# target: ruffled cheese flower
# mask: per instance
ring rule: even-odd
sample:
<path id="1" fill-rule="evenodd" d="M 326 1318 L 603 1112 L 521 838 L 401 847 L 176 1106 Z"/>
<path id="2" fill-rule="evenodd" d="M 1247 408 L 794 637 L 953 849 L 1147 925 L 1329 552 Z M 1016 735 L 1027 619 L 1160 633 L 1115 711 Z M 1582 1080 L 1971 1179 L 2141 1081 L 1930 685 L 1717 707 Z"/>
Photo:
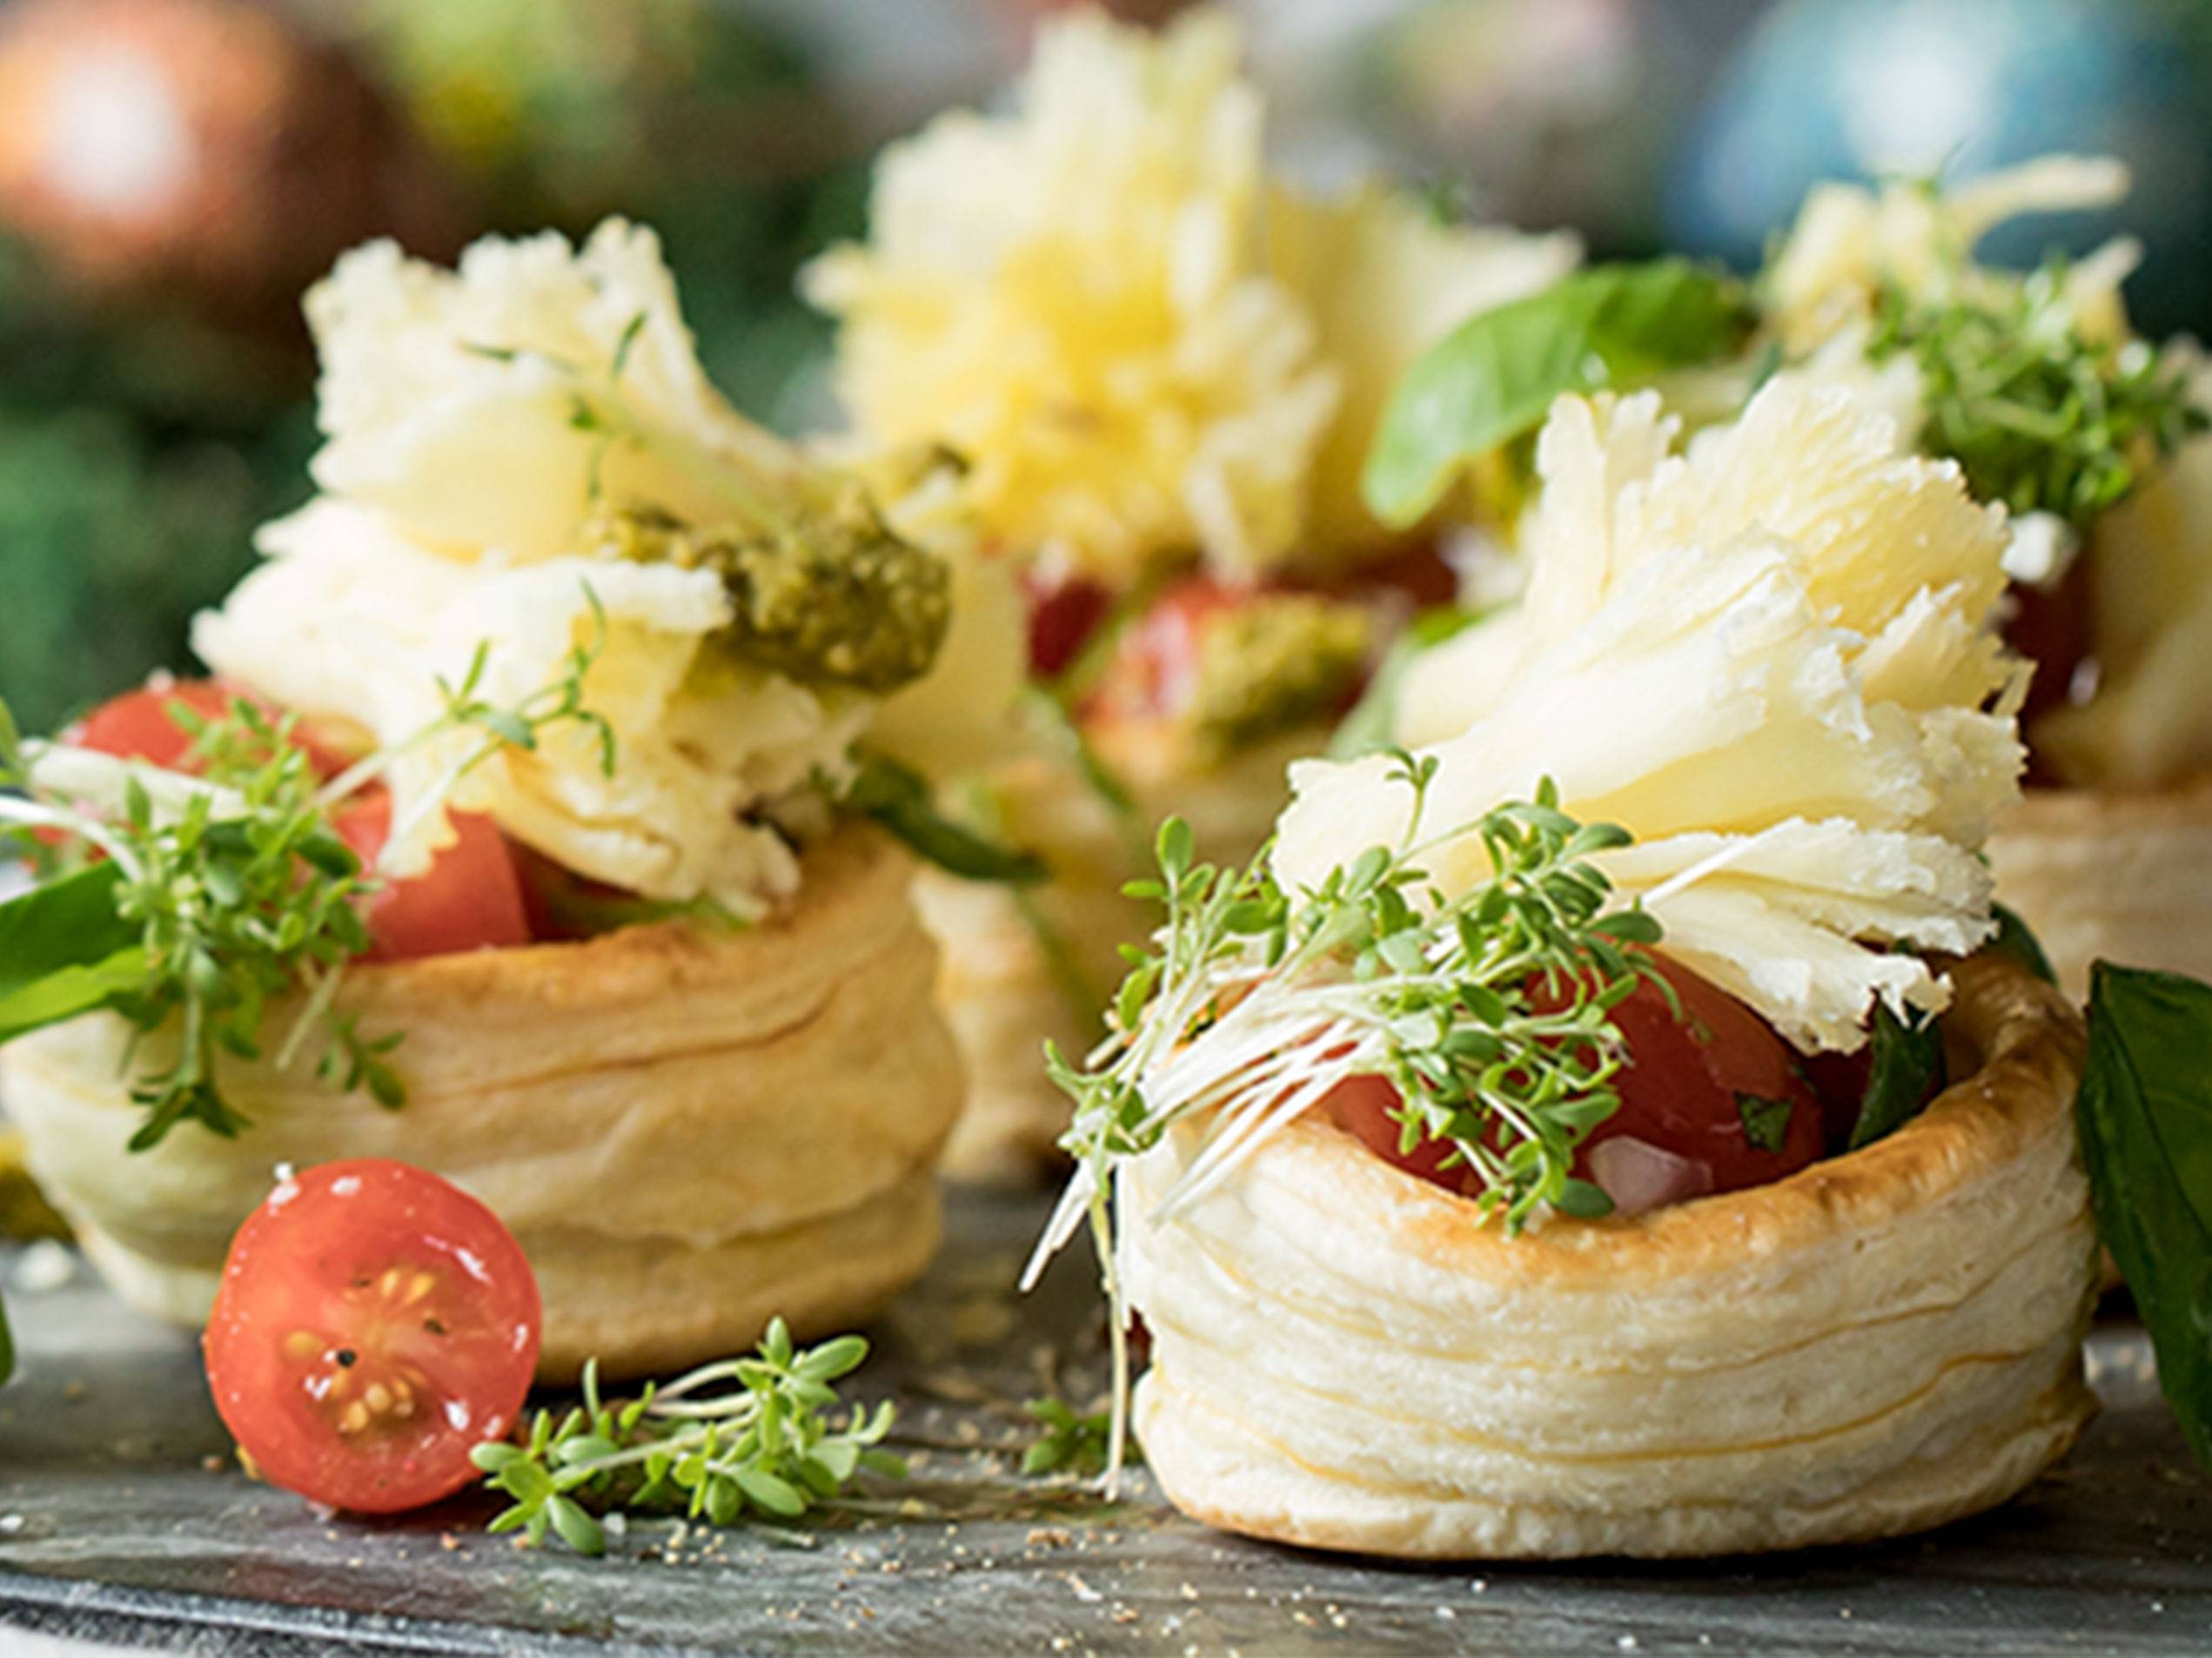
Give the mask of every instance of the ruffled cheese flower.
<path id="1" fill-rule="evenodd" d="M 1855 1048 L 1875 997 L 1898 1008 L 1943 1006 L 1948 990 L 1914 956 L 1882 948 L 1965 951 L 1989 934 L 1989 876 L 1975 854 L 1993 814 L 2016 795 L 2022 756 L 2013 718 L 2023 681 L 1988 630 L 2007 538 L 2001 513 L 1974 505 L 1951 465 L 1897 456 L 1890 426 L 1841 389 L 1774 379 L 1734 425 L 1705 433 L 1680 456 L 1657 397 L 1560 400 L 1538 444 L 1543 493 L 1527 532 L 1534 574 L 1521 609 L 1436 653 L 1411 694 L 1439 766 L 1422 832 L 1441 834 L 1554 778 L 1566 812 L 1625 826 L 1639 843 L 1600 860 L 1627 900 L 1641 900 L 1666 926 L 1668 952 L 1750 1004 L 1803 1048 Z M 1273 859 L 1279 878 L 1305 887 L 1367 845 L 1404 838 L 1411 797 L 1380 759 L 1298 765 Z M 1449 890 L 1486 876 L 1480 844 L 1463 838 L 1422 860 Z"/>
<path id="2" fill-rule="evenodd" d="M 617 220 L 602 225 L 580 251 L 552 232 L 518 241 L 486 238 L 468 248 L 454 272 L 407 258 L 392 243 L 375 243 L 346 256 L 305 303 L 322 360 L 318 418 L 327 440 L 311 466 L 322 490 L 373 509 L 420 545 L 466 559 L 537 560 L 576 551 L 577 532 L 598 500 L 651 502 L 693 521 L 713 522 L 753 500 L 743 468 L 794 477 L 798 460 L 784 446 L 738 416 L 707 380 L 680 310 L 674 284 L 653 232 Z"/>
<path id="3" fill-rule="evenodd" d="M 1988 283 L 2018 279 L 1972 266 L 1967 257 L 1986 233 L 2014 217 L 2108 206 L 2126 195 L 2129 182 L 2127 169 L 2115 159 L 2050 156 L 1945 189 L 1914 181 L 1891 181 L 1876 189 L 1832 183 L 1813 188 L 1764 279 L 1762 301 L 1768 324 L 1793 355 L 1810 352 L 1843 332 L 1864 326 L 1880 286 L 1894 282 L 1915 299 L 1938 299 L 1953 282 Z M 2075 265 L 2068 288 L 2078 326 L 2089 339 L 2117 343 L 2128 336 L 2119 287 L 2141 258 L 2137 244 L 2122 238 Z"/>
<path id="4" fill-rule="evenodd" d="M 560 677 L 571 650 L 596 642 L 604 612 L 605 643 L 586 683 L 587 704 L 614 729 L 618 766 L 607 775 L 593 733 L 573 723 L 548 728 L 534 751 L 506 748 L 465 775 L 450 795 L 453 809 L 489 814 L 510 835 L 576 873 L 657 899 L 710 896 L 741 915 L 754 916 L 798 889 L 798 856 L 761 809 L 803 788 L 818 771 L 848 772 L 849 745 L 865 731 L 873 705 L 857 694 L 818 692 L 774 675 L 747 669 L 711 648 L 712 635 L 732 619 L 728 597 L 713 572 L 570 555 L 528 564 L 470 566 L 413 544 L 370 510 L 325 498 L 263 534 L 268 560 L 195 627 L 194 648 L 214 669 L 307 716 L 347 721 L 393 744 L 434 722 L 444 706 L 438 681 L 460 684 L 479 647 L 488 647 L 482 696 L 510 706 Z M 443 814 L 415 809 L 444 795 L 450 772 L 483 743 L 473 729 L 405 753 L 392 775 L 396 835 L 382 868 L 392 877 L 418 874 L 450 834 Z"/>
<path id="5" fill-rule="evenodd" d="M 508 706 L 560 678 L 573 651 L 599 648 L 582 694 L 613 730 L 617 766 L 607 775 L 594 732 L 575 723 L 549 728 L 534 751 L 507 749 L 461 777 L 451 805 L 491 816 L 506 832 L 572 871 L 659 900 L 709 896 L 745 916 L 792 896 L 800 875 L 792 833 L 821 827 L 816 779 L 842 780 L 882 699 L 843 684 L 803 682 L 748 663 L 716 636 L 737 620 L 731 593 L 714 569 L 626 557 L 600 526 L 603 512 L 643 510 L 700 527 L 834 534 L 841 482 L 734 412 L 706 380 L 653 233 L 613 221 L 577 250 L 557 236 L 479 242 L 448 272 L 377 245 L 349 255 L 307 303 L 323 360 L 319 414 L 327 441 L 312 463 L 323 496 L 261 536 L 268 561 L 195 628 L 198 654 L 214 669 L 307 716 L 348 722 L 381 745 L 403 744 L 437 716 L 482 646 L 487 652 L 479 695 Z M 482 734 L 468 731 L 407 750 L 392 774 L 395 833 L 383 873 L 416 874 L 451 832 L 439 802 Z M 968 620 L 926 677 L 897 694 L 948 729 L 961 715 L 982 723 L 979 668 L 1019 653 L 1020 621 L 1009 605 Z"/>
<path id="6" fill-rule="evenodd" d="M 863 446 L 948 446 L 968 462 L 967 501 L 989 536 L 1009 548 L 1125 582 L 1160 559 L 1199 552 L 1222 571 L 1243 574 L 1294 555 L 1322 562 L 1381 535 L 1357 507 L 1355 473 L 1386 387 L 1413 355 L 1465 314 L 1554 280 L 1577 257 L 1572 240 L 1446 231 L 1375 191 L 1322 204 L 1270 189 L 1263 167 L 1260 100 L 1237 74 L 1239 37 L 1228 17 L 1202 10 L 1157 37 L 1086 11 L 1047 25 L 1010 115 L 950 114 L 885 155 L 876 171 L 869 242 L 832 250 L 806 272 L 808 296 L 841 319 L 836 382 Z"/>

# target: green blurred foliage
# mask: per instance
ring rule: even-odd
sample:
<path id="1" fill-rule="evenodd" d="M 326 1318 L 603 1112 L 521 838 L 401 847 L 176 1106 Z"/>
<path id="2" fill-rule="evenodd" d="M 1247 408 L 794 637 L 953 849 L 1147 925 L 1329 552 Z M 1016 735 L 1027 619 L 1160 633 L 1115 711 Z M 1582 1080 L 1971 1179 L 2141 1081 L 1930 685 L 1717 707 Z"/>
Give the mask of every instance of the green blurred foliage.
<path id="1" fill-rule="evenodd" d="M 748 414 L 782 425 L 828 347 L 828 326 L 796 299 L 791 281 L 802 257 L 859 225 L 864 174 L 806 63 L 734 4 L 695 0 L 300 0 L 304 17 L 339 38 L 405 113 L 487 232 L 585 231 L 612 212 L 660 229 L 710 373 Z M 307 496 L 312 367 L 298 339 L 251 339 L 184 310 L 98 305 L 54 285 L 21 250 L 0 240 L 0 687 L 27 730 L 46 730 L 159 666 L 189 669 L 189 620 L 251 567 L 253 529 Z"/>

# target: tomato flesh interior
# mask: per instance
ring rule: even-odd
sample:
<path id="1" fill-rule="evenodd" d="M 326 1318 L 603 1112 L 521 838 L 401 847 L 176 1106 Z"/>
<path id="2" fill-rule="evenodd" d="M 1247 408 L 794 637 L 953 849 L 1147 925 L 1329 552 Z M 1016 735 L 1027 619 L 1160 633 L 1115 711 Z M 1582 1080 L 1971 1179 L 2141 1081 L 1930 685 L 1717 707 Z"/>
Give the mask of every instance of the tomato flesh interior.
<path id="1" fill-rule="evenodd" d="M 421 876 L 385 885 L 363 907 L 372 946 L 365 959 L 396 962 L 484 948 L 506 948 L 528 943 L 534 938 L 513 847 L 488 817 L 456 812 L 452 817 L 454 837 Z M 260 699 L 218 681 L 162 680 L 111 700 L 72 728 L 68 739 L 83 747 L 174 769 L 191 769 L 193 739 L 178 722 L 174 710 L 179 706 L 206 721 L 219 719 L 242 696 L 275 721 L 278 712 Z M 365 866 L 372 866 L 390 834 L 391 801 L 385 790 L 372 788 L 339 808 L 332 827 Z M 336 775 L 344 759 L 297 729 L 292 739 L 320 776 Z"/>
<path id="2" fill-rule="evenodd" d="M 513 849 L 489 816 L 454 812 L 450 818 L 454 839 L 436 853 L 429 868 L 415 878 L 388 883 L 367 900 L 364 916 L 372 942 L 369 960 L 407 960 L 486 948 L 510 948 L 530 943 L 533 934 Z M 389 795 L 380 789 L 365 794 L 339 810 L 332 827 L 365 867 L 372 866 L 390 836 L 392 806 Z"/>
<path id="3" fill-rule="evenodd" d="M 194 737 L 178 719 L 178 708 L 211 724 L 228 715 L 234 701 L 245 701 L 275 724 L 279 712 L 264 699 L 221 680 L 176 679 L 163 675 L 101 705 L 64 733 L 64 740 L 78 747 L 124 758 L 141 759 L 164 769 L 194 770 Z M 346 758 L 304 727 L 296 727 L 290 741 L 306 755 L 316 775 L 327 779 L 343 769 Z"/>
<path id="4" fill-rule="evenodd" d="M 1609 1141 L 1633 1141 L 1681 1162 L 1677 1178 L 1685 1195 L 1739 1190 L 1779 1179 L 1818 1159 L 1826 1147 L 1822 1110 L 1788 1045 L 1748 1007 L 1677 963 L 1652 955 L 1651 963 L 1673 991 L 1680 1013 L 1659 985 L 1643 983 L 1611 1013 L 1630 1057 L 1614 1080 L 1621 1105 L 1583 1142 L 1574 1172 L 1592 1179 L 1594 1154 Z M 1385 1078 L 1361 1076 L 1337 1086 L 1324 1101 L 1324 1111 L 1379 1155 L 1416 1176 L 1463 1192 L 1480 1189 L 1465 1165 L 1445 1167 L 1452 1148 L 1443 1141 L 1424 1140 L 1401 1151 L 1400 1095 Z"/>
<path id="5" fill-rule="evenodd" d="M 506 1436 L 520 1412 L 535 1369 L 542 1325 L 539 1291 L 526 1257 L 506 1228 L 482 1205 L 430 1172 L 383 1159 L 359 1159 L 319 1166 L 281 1183 L 241 1227 L 232 1244 L 204 1345 L 210 1386 L 226 1427 L 269 1481 L 332 1507 L 363 1513 L 397 1513 L 449 1496 L 474 1477 L 469 1454 L 478 1444 Z"/>

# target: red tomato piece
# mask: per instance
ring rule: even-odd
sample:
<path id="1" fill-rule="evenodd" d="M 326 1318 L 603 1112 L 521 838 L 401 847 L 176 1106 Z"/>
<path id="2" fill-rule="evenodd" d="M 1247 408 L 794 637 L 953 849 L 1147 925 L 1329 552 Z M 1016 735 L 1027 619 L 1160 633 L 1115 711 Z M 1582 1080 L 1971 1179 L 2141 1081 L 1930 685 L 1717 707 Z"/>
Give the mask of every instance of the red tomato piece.
<path id="1" fill-rule="evenodd" d="M 1402 1109 L 1403 1098 L 1391 1082 L 1377 1076 L 1358 1076 L 1337 1085 L 1324 1099 L 1322 1109 L 1340 1127 L 1351 1133 L 1378 1155 L 1415 1176 L 1451 1190 L 1471 1192 L 1479 1187 L 1465 1166 L 1443 1167 L 1446 1158 L 1452 1155 L 1452 1147 L 1446 1142 L 1423 1138 L 1409 1151 L 1402 1151 L 1401 1125 L 1393 1113 Z"/>
<path id="2" fill-rule="evenodd" d="M 367 960 L 401 961 L 486 948 L 509 948 L 528 943 L 533 938 L 521 880 L 512 846 L 488 816 L 456 812 L 452 818 L 456 839 L 437 853 L 429 869 L 419 876 L 390 883 L 368 900 L 364 916 L 372 941 Z M 377 789 L 339 809 L 332 828 L 366 867 L 372 867 L 389 836 L 392 809 L 389 795 Z"/>
<path id="3" fill-rule="evenodd" d="M 120 757 L 142 759 L 165 769 L 176 769 L 188 759 L 193 739 L 171 715 L 172 706 L 180 706 L 204 720 L 216 721 L 229 710 L 233 692 L 216 681 L 202 680 L 171 680 L 158 676 L 139 689 L 123 694 L 101 705 L 64 734 L 65 741 L 83 748 Z"/>
<path id="4" fill-rule="evenodd" d="M 279 712 L 265 700 L 221 680 L 182 680 L 158 675 L 140 688 L 117 696 L 101 705 L 64 734 L 65 741 L 80 747 L 125 758 L 141 759 L 165 769 L 189 769 L 194 739 L 178 722 L 174 711 L 178 706 L 210 722 L 227 715 L 234 700 L 245 700 L 274 722 Z M 335 776 L 346 764 L 346 758 L 302 728 L 295 728 L 292 742 L 306 755 L 318 776 Z"/>
<path id="5" fill-rule="evenodd" d="M 398 1513 L 443 1499 L 472 1480 L 472 1449 L 506 1435 L 522 1409 L 535 1369 L 542 1330 L 540 1292 L 529 1263 L 510 1232 L 488 1208 L 435 1175 L 399 1162 L 370 1158 L 325 1165 L 281 1181 L 234 1235 L 203 1346 L 215 1405 L 237 1442 L 269 1481 L 327 1507 L 368 1514 Z"/>
<path id="6" fill-rule="evenodd" d="M 1250 596 L 1250 589 L 1228 587 L 1208 577 L 1192 575 L 1170 585 L 1123 634 L 1092 700 L 1091 712 L 1114 719 L 1170 718 L 1184 708 L 1195 694 L 1201 643 L 1207 626 Z"/>
<path id="7" fill-rule="evenodd" d="M 1621 1106 L 1585 1140 L 1575 1172 L 1589 1179 L 1591 1153 L 1610 1139 L 1637 1140 L 1687 1165 L 1692 1191 L 1726 1191 L 1773 1182 L 1818 1159 L 1825 1146 L 1821 1109 L 1787 1045 L 1751 1009 L 1679 964 L 1654 956 L 1652 960 L 1681 1003 L 1680 1018 L 1659 988 L 1645 983 L 1612 1012 L 1632 1059 L 1615 1078 Z M 1339 1085 L 1324 1104 L 1334 1120 L 1383 1157 L 1418 1177 L 1456 1191 L 1476 1190 L 1470 1171 L 1441 1167 L 1450 1148 L 1431 1140 L 1400 1152 L 1397 1090 L 1384 1078 L 1363 1076 Z"/>
<path id="8" fill-rule="evenodd" d="M 1583 1156 L 1608 1139 L 1630 1137 L 1709 1168 L 1713 1191 L 1738 1190 L 1773 1181 L 1818 1159 L 1826 1144 L 1820 1108 L 1786 1044 L 1745 1004 L 1678 963 L 1653 955 L 1652 961 L 1681 1002 L 1679 1019 L 1660 990 L 1647 983 L 1612 1011 L 1612 1019 L 1625 1040 L 1632 1062 L 1617 1077 L 1621 1108 L 1586 1140 Z"/>
<path id="9" fill-rule="evenodd" d="M 1031 573 L 1022 579 L 1028 607 L 1029 660 L 1032 675 L 1043 679 L 1056 678 L 1076 661 L 1111 609 L 1112 598 L 1106 587 L 1084 576 L 1070 575 L 1049 580 Z"/>

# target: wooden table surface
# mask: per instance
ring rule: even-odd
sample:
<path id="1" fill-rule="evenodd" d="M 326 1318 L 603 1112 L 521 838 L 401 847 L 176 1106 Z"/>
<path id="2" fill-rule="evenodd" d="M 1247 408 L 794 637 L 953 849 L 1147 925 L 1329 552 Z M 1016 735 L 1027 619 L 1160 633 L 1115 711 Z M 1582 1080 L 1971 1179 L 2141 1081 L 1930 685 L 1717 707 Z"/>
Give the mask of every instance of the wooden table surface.
<path id="1" fill-rule="evenodd" d="M 193 1339 L 124 1312 L 79 1267 L 58 1287 L 27 1292 L 23 1260 L 8 1268 L 23 1368 L 0 1396 L 0 1654 L 17 1632 L 211 1655 L 329 1652 L 565 1655 L 630 1650 L 745 1654 L 2212 1654 L 2212 1491 L 2158 1400 L 2141 1333 L 2123 1323 L 2099 1327 L 2090 1353 L 2105 1411 L 2068 1465 L 2000 1514 L 1889 1546 L 1696 1565 L 1409 1568 L 1291 1551 L 1207 1532 L 1166 1510 L 1143 1478 L 1110 1509 L 1078 1485 L 1022 1479 L 1016 1469 L 1029 1431 L 1018 1409 L 1049 1369 L 1073 1395 L 1098 1385 L 1100 1319 L 1087 1261 L 1068 1260 L 1026 1301 L 1009 1287 L 1042 1210 L 1038 1201 L 964 1194 L 955 1200 L 948 1245 L 929 1280 L 875 1332 L 880 1347 L 855 1391 L 899 1399 L 913 1480 L 880 1491 L 885 1512 L 784 1535 L 632 1525 L 600 1561 L 484 1536 L 490 1503 L 472 1495 L 397 1523 L 338 1520 L 242 1477 L 204 1391 Z"/>

